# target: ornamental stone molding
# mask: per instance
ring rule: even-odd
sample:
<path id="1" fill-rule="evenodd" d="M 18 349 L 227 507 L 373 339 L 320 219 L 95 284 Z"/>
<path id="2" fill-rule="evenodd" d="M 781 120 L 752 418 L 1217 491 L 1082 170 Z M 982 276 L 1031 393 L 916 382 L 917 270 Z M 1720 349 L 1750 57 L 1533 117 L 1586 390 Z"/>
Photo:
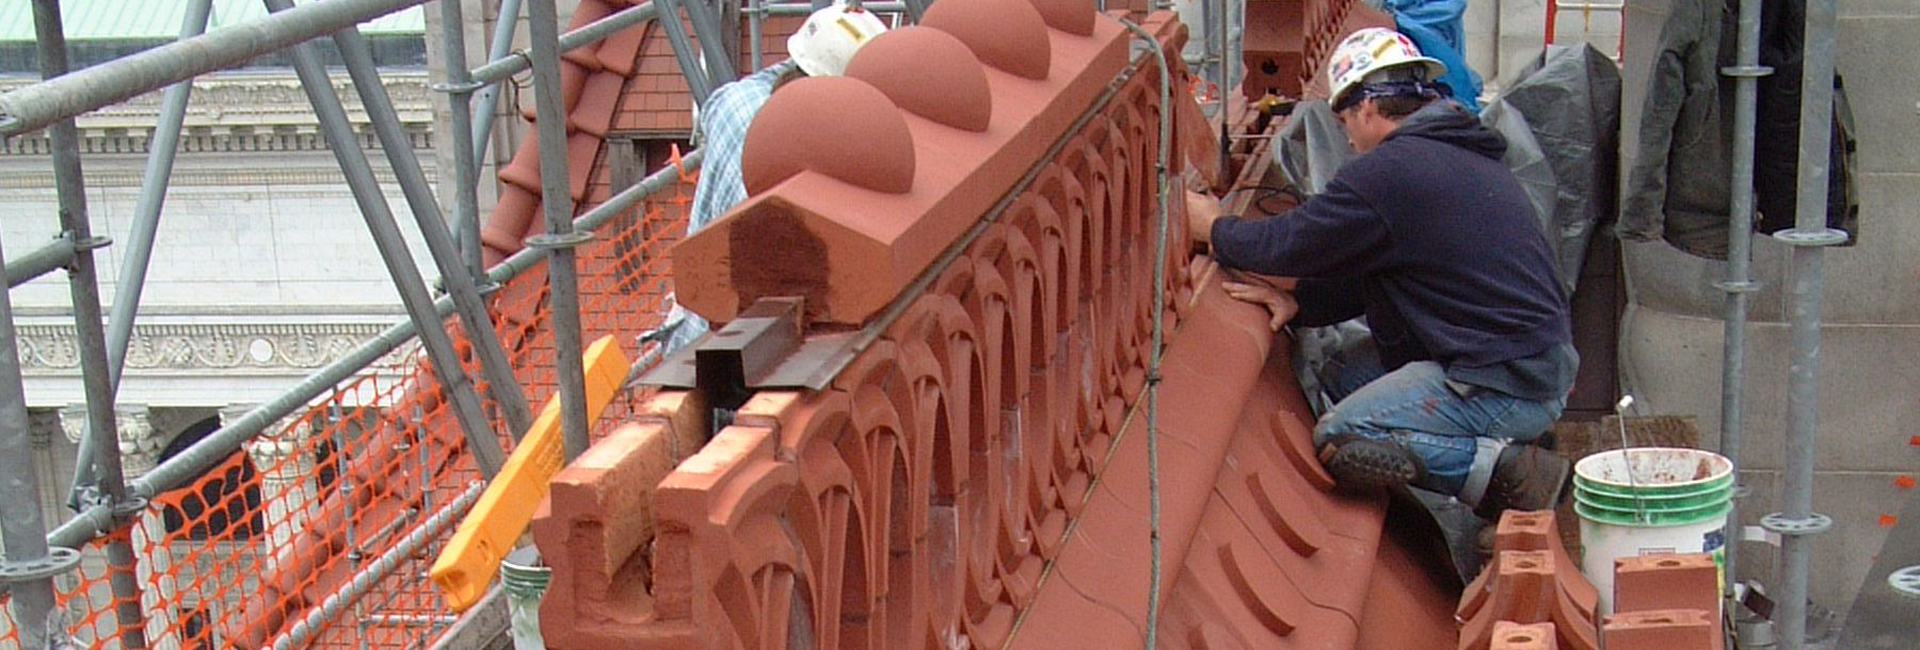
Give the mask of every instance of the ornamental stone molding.
<path id="1" fill-rule="evenodd" d="M 266 168 L 188 169 L 176 170 L 169 180 L 169 187 L 245 187 L 267 185 L 301 185 L 339 188 L 345 184 L 344 176 L 336 167 L 316 166 L 309 168 Z M 85 172 L 85 182 L 88 188 L 131 188 L 140 186 L 143 172 L 140 168 L 110 169 L 89 168 Z M 53 186 L 54 177 L 50 171 L 36 169 L 0 174 L 0 190 L 35 190 L 46 191 Z M 383 185 L 395 185 L 399 182 L 390 169 L 376 167 L 374 177 Z M 427 163 L 422 170 L 429 183 L 439 183 L 437 167 Z"/>
<path id="2" fill-rule="evenodd" d="M 153 371 L 220 371 L 251 370 L 269 373 L 306 374 L 342 357 L 389 327 L 385 324 L 249 324 L 137 325 L 128 349 L 125 368 L 128 372 Z M 79 350 L 73 327 L 61 325 L 21 325 L 17 332 L 22 370 L 27 375 L 74 374 L 79 373 Z M 411 356 L 414 346 L 405 344 L 375 362 L 375 368 L 398 368 Z"/>
<path id="3" fill-rule="evenodd" d="M 168 443 L 168 437 L 156 434 L 151 422 L 149 408 L 143 404 L 120 404 L 115 406 L 115 424 L 119 451 L 121 455 L 123 476 L 128 480 L 139 477 L 157 465 L 160 454 Z M 83 404 L 69 404 L 60 410 L 61 428 L 70 442 L 77 444 L 85 434 L 87 426 L 87 406 Z"/>
<path id="4" fill-rule="evenodd" d="M 296 77 L 290 72 L 214 74 L 195 79 L 184 125 L 181 151 L 325 150 L 324 142 L 317 137 L 318 120 Z M 82 153 L 143 153 L 159 115 L 163 91 L 155 91 L 81 115 L 76 121 L 82 136 Z M 412 132 L 415 147 L 427 147 L 432 121 L 433 95 L 425 72 L 382 70 L 381 78 L 402 123 Z M 366 132 L 369 119 L 350 80 L 343 73 L 332 78 L 335 93 L 343 100 L 349 120 Z M 47 135 L 41 133 L 10 139 L 0 146 L 0 155 L 47 155 Z M 0 81 L 0 92 L 32 84 L 32 79 Z"/>

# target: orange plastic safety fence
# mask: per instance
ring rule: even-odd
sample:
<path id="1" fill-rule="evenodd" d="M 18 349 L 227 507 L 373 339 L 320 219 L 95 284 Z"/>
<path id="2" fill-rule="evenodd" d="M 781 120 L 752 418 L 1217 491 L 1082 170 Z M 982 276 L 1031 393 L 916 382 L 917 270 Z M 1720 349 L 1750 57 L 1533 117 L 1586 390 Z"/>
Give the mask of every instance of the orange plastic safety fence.
<path id="1" fill-rule="evenodd" d="M 56 579 L 56 598 L 63 613 L 74 649 L 125 648 L 128 632 L 117 618 L 114 575 L 125 572 L 136 589 L 146 647 L 162 649 L 259 648 L 273 643 L 480 477 L 437 381 L 417 345 L 409 345 L 335 388 L 325 399 L 262 433 L 187 486 L 159 495 L 118 535 L 132 547 L 133 567 L 109 567 L 106 538 L 88 544 L 81 567 Z M 594 241 L 577 248 L 583 341 L 612 333 L 632 357 L 641 354 L 635 339 L 663 321 L 671 282 L 666 252 L 684 230 L 692 179 L 684 179 L 631 212 L 601 226 Z M 452 527 L 412 553 L 362 597 L 309 631 L 304 648 L 421 648 L 431 645 L 455 620 L 425 574 Z M 545 268 L 539 265 L 508 282 L 492 298 L 495 326 L 530 404 L 538 406 L 556 390 Z M 633 395 L 616 398 L 595 428 L 596 438 L 632 411 Z M 470 377 L 480 378 L 480 369 L 456 321 L 447 321 Z M 0 614 L 0 650 L 20 647 L 9 610 Z M 511 445 L 506 426 L 482 385 L 480 391 L 504 445 Z M 601 185 L 583 211 L 610 193 Z"/>

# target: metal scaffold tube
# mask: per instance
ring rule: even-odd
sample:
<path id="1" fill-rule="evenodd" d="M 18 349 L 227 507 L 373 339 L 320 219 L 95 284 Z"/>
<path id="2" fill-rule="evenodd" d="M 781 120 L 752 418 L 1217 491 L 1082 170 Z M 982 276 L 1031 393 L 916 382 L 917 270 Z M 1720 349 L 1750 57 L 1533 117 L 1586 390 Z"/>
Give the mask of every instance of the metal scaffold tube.
<path id="1" fill-rule="evenodd" d="M 458 355 L 417 269 L 365 155 L 321 61 L 311 43 L 301 43 L 291 49 L 295 72 L 319 119 L 323 136 L 334 154 L 409 317 L 414 322 L 434 372 L 484 476 L 492 477 L 504 462 L 504 453 L 486 416 L 473 385 L 460 364 Z M 271 12 L 289 13 L 291 0 L 262 0 Z"/>
<path id="2" fill-rule="evenodd" d="M 371 46 L 357 28 L 347 28 L 332 36 L 394 173 L 447 292 L 453 300 L 464 330 L 480 363 L 482 377 L 508 425 L 510 434 L 516 442 L 531 424 L 533 416 L 469 268 L 463 264 L 442 211 L 376 69 Z M 456 200 L 472 210 L 475 193 L 473 169 L 468 164 L 457 164 L 456 177 L 461 189 Z M 457 0 L 443 0 L 442 6 L 457 6 Z M 288 5 L 292 0 L 269 0 L 276 4 Z M 464 125 L 455 125 L 452 130 L 464 133 Z"/>
<path id="3" fill-rule="evenodd" d="M 175 42 L 87 68 L 61 78 L 19 88 L 0 95 L 0 136 L 17 135 L 207 73 L 229 68 L 258 57 L 366 21 L 421 4 L 428 0 L 330 0 L 305 3 L 283 14 L 223 27 L 216 32 Z"/>
<path id="4" fill-rule="evenodd" d="M 95 263 L 90 247 L 77 246 L 69 267 L 69 285 L 86 404 L 88 437 L 93 439 L 92 459 L 100 489 L 110 513 L 120 515 L 129 502 L 119 453 Z M 49 133 L 61 222 L 67 236 L 77 243 L 92 241 L 79 150 L 79 135 L 70 115 L 53 122 Z M 114 608 L 122 644 L 129 648 L 145 648 L 144 619 L 130 535 L 113 534 L 107 548 L 111 591 L 116 601 Z M 34 0 L 33 7 L 39 62 L 45 86 L 68 72 L 67 52 L 58 0 Z"/>
<path id="5" fill-rule="evenodd" d="M 475 174 L 479 172 L 480 161 L 485 160 L 491 140 L 501 89 L 497 82 L 474 82 L 484 84 L 476 93 L 475 118 L 471 133 Z M 496 24 L 488 50 L 488 62 L 493 63 L 509 58 L 520 11 L 520 0 L 501 0 L 496 16 Z M 469 228 L 462 228 L 462 245 L 472 264 L 478 268 L 483 264 L 479 234 L 480 226 L 477 219 Z M 471 80 L 474 75 L 468 70 L 467 77 Z M 512 60 L 522 59 L 516 56 Z"/>
<path id="6" fill-rule="evenodd" d="M 39 485 L 33 459 L 28 416 L 20 368 L 16 335 L 8 292 L 0 291 L 0 490 L 7 498 L 0 498 L 0 547 L 4 547 L 6 568 L 31 566 L 50 562 L 50 549 L 46 543 Z M 11 582 L 0 580 L 0 587 L 8 588 L 13 623 L 21 648 L 47 648 L 47 614 L 55 604 L 52 577 L 48 576 Z"/>
<path id="7" fill-rule="evenodd" d="M 764 67 L 762 47 L 764 18 L 765 14 L 763 0 L 749 0 L 748 13 L 750 65 L 753 71 L 758 71 Z"/>
<path id="8" fill-rule="evenodd" d="M 113 393 L 117 395 L 152 252 L 160 217 L 178 148 L 179 139 L 192 89 L 191 80 L 169 86 L 165 92 L 135 208 L 135 214 L 107 324 L 106 334 L 109 384 Z M 70 506 L 80 506 L 76 496 L 95 481 L 91 465 L 84 461 L 92 452 L 93 437 L 82 436 L 70 496 Z M 184 40 L 203 34 L 211 14 L 212 0 L 191 0 L 183 20 L 180 38 Z"/>
<path id="9" fill-rule="evenodd" d="M 603 40 L 611 35 L 657 16 L 658 10 L 652 2 L 646 2 L 620 11 L 589 24 L 567 32 L 558 38 L 558 51 L 564 53 Z M 501 53 L 494 56 L 489 62 L 470 71 L 474 81 L 483 84 L 493 84 L 531 68 L 530 50 L 513 51 L 510 55 L 503 48 Z M 489 119 L 482 124 L 490 127 L 491 123 Z"/>
<path id="10" fill-rule="evenodd" d="M 1753 183 L 1758 78 L 1772 71 L 1758 65 L 1759 12 L 1762 0 L 1740 0 L 1736 65 L 1722 70 L 1722 74 L 1735 78 L 1735 103 L 1729 219 L 1729 253 L 1726 279 L 1715 286 L 1726 293 L 1724 323 L 1720 453 L 1737 469 L 1741 467 L 1743 432 L 1744 359 L 1750 295 L 1760 287 L 1750 277 L 1754 188 Z M 1736 474 L 1735 499 L 1731 499 L 1724 539 L 1738 540 L 1741 526 L 1738 510 L 1745 488 Z M 1727 543 L 1724 549 L 1725 594 L 1730 597 L 1738 579 L 1738 543 Z"/>
<path id="11" fill-rule="evenodd" d="M 528 6 L 535 94 L 538 159 L 540 164 L 541 202 L 547 224 L 546 234 L 528 239 L 527 246 L 548 250 L 549 307 L 554 344 L 553 359 L 561 403 L 564 458 L 569 461 L 585 451 L 589 445 L 578 292 L 578 277 L 574 247 L 590 238 L 573 229 L 573 203 L 568 175 L 569 155 L 564 127 L 567 120 L 560 85 L 557 14 L 553 0 L 532 0 Z M 678 15 L 670 13 L 662 23 L 678 25 Z"/>
<path id="12" fill-rule="evenodd" d="M 713 89 L 712 82 L 698 62 L 698 58 L 688 37 L 685 26 L 680 20 L 678 6 L 675 0 L 656 0 L 665 16 L 659 23 L 680 68 L 696 105 L 703 105 Z"/>
<path id="13" fill-rule="evenodd" d="M 704 56 L 706 70 L 710 85 L 715 88 L 738 78 L 733 59 L 728 53 L 719 20 L 714 11 L 714 7 L 705 0 L 685 0 L 684 9 L 695 30 L 696 37 Z M 655 0 L 666 4 L 666 8 L 681 4 L 683 0 Z"/>
<path id="14" fill-rule="evenodd" d="M 24 255 L 5 265 L 5 272 L 9 288 L 18 286 L 55 270 L 67 267 L 71 263 L 75 250 L 74 242 L 63 234 L 47 244 Z"/>
<path id="15" fill-rule="evenodd" d="M 446 78 L 435 89 L 448 93 L 449 109 L 449 124 L 445 135 L 450 138 L 454 162 L 454 194 L 452 220 L 455 226 L 456 247 L 469 278 L 483 277 L 485 272 L 480 235 L 477 192 L 479 170 L 475 147 L 477 136 L 473 131 L 472 108 L 473 92 L 479 88 L 472 80 L 467 66 L 464 18 L 460 0 L 440 0 L 443 55 Z"/>
<path id="16" fill-rule="evenodd" d="M 1801 650 L 1805 645 L 1810 555 L 1813 537 L 1832 528 L 1831 519 L 1813 511 L 1815 449 L 1818 437 L 1819 351 L 1825 283 L 1825 247 L 1845 242 L 1846 233 L 1826 227 L 1832 119 L 1836 0 L 1812 0 L 1807 3 L 1798 149 L 1797 205 L 1795 227 L 1774 235 L 1792 246 L 1790 307 L 1792 352 L 1789 370 L 1788 417 L 1782 511 L 1763 518 L 1763 526 L 1782 535 L 1778 603 L 1773 616 L 1782 650 Z"/>

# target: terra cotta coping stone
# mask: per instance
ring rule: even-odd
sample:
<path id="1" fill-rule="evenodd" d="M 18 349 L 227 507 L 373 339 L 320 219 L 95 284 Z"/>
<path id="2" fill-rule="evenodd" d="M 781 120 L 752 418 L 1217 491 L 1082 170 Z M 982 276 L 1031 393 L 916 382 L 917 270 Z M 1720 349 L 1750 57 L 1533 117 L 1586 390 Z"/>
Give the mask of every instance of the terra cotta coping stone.
<path id="1" fill-rule="evenodd" d="M 1718 627 L 1706 612 L 1698 610 L 1651 610 L 1608 615 L 1603 622 L 1607 650 L 1708 650 L 1718 635 Z"/>
<path id="2" fill-rule="evenodd" d="M 908 126 L 914 155 L 914 174 L 905 193 L 897 181 L 874 179 L 857 186 L 834 167 L 846 163 L 844 154 L 781 148 L 812 130 L 831 128 L 816 111 L 782 117 L 782 95 L 824 85 L 792 82 L 777 91 L 750 128 L 742 163 L 751 198 L 698 234 L 674 247 L 674 273 L 681 303 L 715 321 L 728 321 L 742 306 L 764 295 L 806 295 L 811 320 L 858 325 L 887 303 L 957 237 L 979 219 L 1013 181 L 1053 143 L 1125 63 L 1127 36 L 1119 27 L 1101 20 L 1092 36 L 1078 36 L 1047 28 L 1036 13 L 1025 15 L 1048 40 L 1050 69 L 1041 80 L 1023 63 L 1000 62 L 1021 69 L 1021 74 L 981 64 L 993 100 L 988 129 L 975 134 L 896 108 Z M 955 35 L 981 57 L 1020 44 L 970 29 Z M 984 21 L 1018 21 L 1021 15 L 999 16 L 980 3 L 955 3 L 942 13 Z M 865 81 L 839 78 L 831 95 L 859 95 L 838 86 L 871 85 Z M 898 135 L 885 141 L 866 139 L 873 146 L 889 145 Z M 864 48 L 852 67 L 864 68 Z M 793 102 L 801 111 L 816 102 Z M 945 21 L 928 21 L 931 30 Z"/>

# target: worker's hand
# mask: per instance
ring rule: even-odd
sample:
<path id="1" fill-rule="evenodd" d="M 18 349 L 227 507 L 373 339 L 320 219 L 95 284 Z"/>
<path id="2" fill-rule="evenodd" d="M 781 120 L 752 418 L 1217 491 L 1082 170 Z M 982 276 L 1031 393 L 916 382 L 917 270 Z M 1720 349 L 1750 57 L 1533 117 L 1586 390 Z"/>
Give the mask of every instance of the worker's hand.
<path id="1" fill-rule="evenodd" d="M 1189 190 L 1186 194 L 1185 204 L 1190 235 L 1194 241 L 1210 243 L 1210 234 L 1213 222 L 1221 216 L 1222 211 L 1219 201 L 1210 195 Z"/>
<path id="2" fill-rule="evenodd" d="M 1271 330 L 1277 331 L 1298 313 L 1299 307 L 1295 299 L 1290 293 L 1275 286 L 1263 283 L 1249 283 L 1229 280 L 1222 283 L 1223 288 L 1230 297 L 1264 306 L 1270 314 L 1268 325 Z"/>

